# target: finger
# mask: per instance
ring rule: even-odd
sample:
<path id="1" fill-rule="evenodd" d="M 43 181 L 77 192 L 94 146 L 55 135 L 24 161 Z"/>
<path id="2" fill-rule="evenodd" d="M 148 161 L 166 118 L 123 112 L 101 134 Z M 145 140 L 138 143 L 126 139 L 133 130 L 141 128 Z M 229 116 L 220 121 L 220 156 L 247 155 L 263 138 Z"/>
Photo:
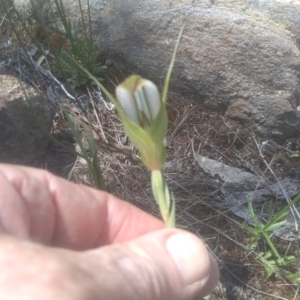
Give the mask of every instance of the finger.
<path id="1" fill-rule="evenodd" d="M 98 283 L 101 288 L 101 294 L 104 295 L 103 299 L 167 299 L 194 299 L 195 296 L 203 297 L 212 291 L 219 279 L 219 272 L 218 267 L 215 261 L 208 252 L 205 246 L 198 237 L 192 234 L 178 229 L 165 229 L 150 233 L 129 242 L 121 244 L 117 244 L 86 252 L 83 255 L 82 265 L 89 268 L 89 272 L 94 272 L 94 276 L 100 281 Z"/>
<path id="2" fill-rule="evenodd" d="M 143 236 L 129 242 L 102 247 L 96 250 L 78 252 L 62 249 L 52 248 L 2 235 L 0 239 L 0 266 L 2 271 L 0 275 L 0 299 L 18 299 L 26 297 L 32 299 L 40 299 L 42 294 L 43 299 L 105 299 L 124 300 L 140 299 L 163 300 L 167 299 L 178 300 L 186 300 L 204 296 L 212 290 L 218 281 L 219 273 L 216 263 L 209 254 L 203 244 L 196 236 L 181 230 L 164 229 Z"/>
<path id="3" fill-rule="evenodd" d="M 43 243 L 80 250 L 98 246 L 132 239 L 151 231 L 163 228 L 164 224 L 159 220 L 126 202 L 118 199 L 112 195 L 83 186 L 76 185 L 53 175 L 45 171 L 24 167 L 0 164 L 0 220 L 0 224 L 4 232 L 27 238 L 32 238 Z"/>

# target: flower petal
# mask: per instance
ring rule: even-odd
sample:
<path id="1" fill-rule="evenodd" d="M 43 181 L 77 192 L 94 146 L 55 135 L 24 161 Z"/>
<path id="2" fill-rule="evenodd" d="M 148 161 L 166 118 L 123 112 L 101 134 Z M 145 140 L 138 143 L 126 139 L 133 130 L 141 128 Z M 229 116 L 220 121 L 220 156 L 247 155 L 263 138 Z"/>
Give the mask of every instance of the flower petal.
<path id="1" fill-rule="evenodd" d="M 151 124 L 158 114 L 161 106 L 161 102 L 159 92 L 156 86 L 153 82 L 144 79 L 140 79 L 139 82 L 138 86 L 135 92 L 134 91 L 134 96 L 136 100 L 137 106 L 139 111 L 143 113 L 148 119 L 150 123 Z"/>
<path id="2" fill-rule="evenodd" d="M 140 124 L 139 119 L 138 109 L 133 95 L 127 88 L 125 88 L 121 85 L 119 85 L 116 89 L 116 96 L 126 115 L 133 121 L 138 124 Z"/>

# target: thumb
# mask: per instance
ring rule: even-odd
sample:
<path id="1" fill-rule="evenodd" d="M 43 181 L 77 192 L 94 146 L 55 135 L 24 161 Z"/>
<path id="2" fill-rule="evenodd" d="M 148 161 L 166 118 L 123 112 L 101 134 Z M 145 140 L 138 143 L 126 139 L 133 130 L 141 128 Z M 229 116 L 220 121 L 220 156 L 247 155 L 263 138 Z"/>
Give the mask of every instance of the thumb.
<path id="1" fill-rule="evenodd" d="M 219 276 L 219 272 L 217 264 L 209 253 L 201 240 L 191 233 L 177 229 L 163 229 L 142 236 L 134 240 L 125 243 L 102 247 L 96 250 L 91 250 L 86 253 L 91 260 L 93 269 L 98 282 L 101 293 L 101 299 L 143 299 L 147 300 L 186 299 L 192 299 L 197 296 L 202 297 L 210 293 L 217 283 Z"/>

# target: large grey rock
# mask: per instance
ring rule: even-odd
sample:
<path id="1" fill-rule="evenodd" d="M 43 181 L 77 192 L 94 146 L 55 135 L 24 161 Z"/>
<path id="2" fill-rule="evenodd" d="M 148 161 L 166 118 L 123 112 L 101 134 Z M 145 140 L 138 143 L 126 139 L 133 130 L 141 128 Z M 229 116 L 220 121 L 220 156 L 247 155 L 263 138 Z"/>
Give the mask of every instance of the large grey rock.
<path id="1" fill-rule="evenodd" d="M 229 117 L 245 123 L 262 135 L 284 139 L 299 133 L 299 120 L 297 108 L 300 104 L 300 1 L 250 0 L 205 0 L 201 1 L 193 0 L 171 1 L 151 0 L 145 1 L 131 0 L 91 1 L 92 22 L 95 41 L 117 62 L 126 62 L 130 69 L 162 85 L 177 35 L 184 20 L 187 24 L 181 43 L 172 80 L 172 89 L 185 94 L 207 108 L 222 111 Z M 64 0 L 68 15 L 73 21 L 78 20 L 78 0 Z M 46 15 L 48 10 L 44 9 Z"/>
<path id="2" fill-rule="evenodd" d="M 22 82 L 22 87 L 17 78 L 7 75 L 0 75 L 0 162 L 20 164 L 33 164 L 42 153 L 49 143 L 49 138 L 41 128 L 32 114 L 28 106 L 27 99 L 24 93 L 25 90 L 29 97 L 35 110 L 45 127 L 49 130 L 50 128 L 53 116 L 53 111 L 49 105 L 47 99 L 40 95 L 31 87 Z"/>

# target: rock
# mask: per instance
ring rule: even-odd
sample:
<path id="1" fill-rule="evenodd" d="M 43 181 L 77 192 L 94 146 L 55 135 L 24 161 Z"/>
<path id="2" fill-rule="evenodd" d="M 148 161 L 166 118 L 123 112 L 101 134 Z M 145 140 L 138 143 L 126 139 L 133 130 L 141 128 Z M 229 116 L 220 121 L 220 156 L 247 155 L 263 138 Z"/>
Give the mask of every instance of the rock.
<path id="1" fill-rule="evenodd" d="M 38 94 L 32 87 L 22 82 L 22 87 L 17 78 L 7 75 L 0 75 L 0 162 L 29 165 L 34 165 L 34 161 L 38 158 L 49 143 L 49 138 L 34 118 L 28 106 L 27 100 L 24 94 L 24 90 L 28 94 L 37 113 L 44 126 L 49 130 L 50 128 L 53 116 L 53 112 L 46 98 Z"/>
<path id="2" fill-rule="evenodd" d="M 171 88 L 193 99 L 206 108 L 224 112 L 228 116 L 245 123 L 262 136 L 283 139 L 299 134 L 299 118 L 296 107 L 300 105 L 300 100 L 295 98 L 295 91 L 300 88 L 300 1 L 254 0 L 250 1 L 234 0 L 198 0 L 164 1 L 150 0 L 146 1 L 126 0 L 97 1 L 91 0 L 92 24 L 95 42 L 105 50 L 116 63 L 126 63 L 130 70 L 138 73 L 154 81 L 161 86 L 163 82 L 179 30 L 183 23 L 187 24 L 180 46 L 173 75 Z M 64 1 L 68 16 L 74 23 L 78 18 L 78 0 L 73 0 Z M 48 10 L 44 9 L 45 15 Z"/>

